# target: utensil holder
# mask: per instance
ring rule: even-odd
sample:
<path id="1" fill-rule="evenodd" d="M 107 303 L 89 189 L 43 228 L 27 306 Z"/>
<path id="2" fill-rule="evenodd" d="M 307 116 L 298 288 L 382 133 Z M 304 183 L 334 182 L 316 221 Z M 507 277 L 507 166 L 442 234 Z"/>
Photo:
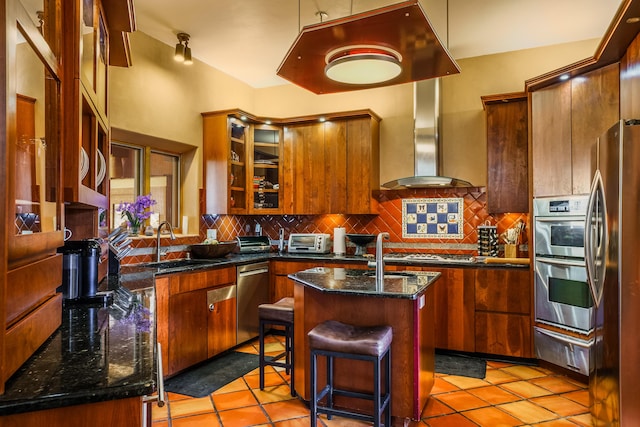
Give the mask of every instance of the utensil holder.
<path id="1" fill-rule="evenodd" d="M 498 243 L 497 226 L 483 225 L 478 227 L 478 256 L 484 256 L 497 257 L 498 253 Z"/>
<path id="2" fill-rule="evenodd" d="M 516 258 L 517 256 L 517 245 L 515 244 L 505 244 L 504 247 L 504 254 L 505 258 Z"/>

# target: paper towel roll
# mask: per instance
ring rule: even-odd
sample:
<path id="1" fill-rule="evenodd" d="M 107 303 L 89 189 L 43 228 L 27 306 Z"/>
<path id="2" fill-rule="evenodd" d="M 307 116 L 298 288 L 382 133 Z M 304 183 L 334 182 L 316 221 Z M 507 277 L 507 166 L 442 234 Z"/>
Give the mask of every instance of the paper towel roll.
<path id="1" fill-rule="evenodd" d="M 344 255 L 346 251 L 346 244 L 345 237 L 346 231 L 344 227 L 338 227 L 334 229 L 334 235 L 333 240 L 334 254 L 339 255 Z"/>

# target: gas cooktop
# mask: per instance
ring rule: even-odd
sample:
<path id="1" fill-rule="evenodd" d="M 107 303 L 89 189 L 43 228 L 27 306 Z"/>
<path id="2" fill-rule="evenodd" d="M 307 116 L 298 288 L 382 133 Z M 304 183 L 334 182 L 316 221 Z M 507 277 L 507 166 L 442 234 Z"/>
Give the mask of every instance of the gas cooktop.
<path id="1" fill-rule="evenodd" d="M 459 263 L 472 263 L 476 262 L 476 258 L 471 255 L 434 254 L 422 253 L 389 253 L 383 257 L 385 261 L 418 261 L 423 262 L 444 263 L 448 262 Z"/>

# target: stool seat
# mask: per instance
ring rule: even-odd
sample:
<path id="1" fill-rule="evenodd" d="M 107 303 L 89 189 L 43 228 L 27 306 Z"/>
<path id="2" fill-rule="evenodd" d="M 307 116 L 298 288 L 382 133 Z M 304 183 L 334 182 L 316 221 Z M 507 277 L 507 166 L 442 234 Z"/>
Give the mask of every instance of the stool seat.
<path id="1" fill-rule="evenodd" d="M 311 348 L 327 351 L 375 356 L 380 356 L 384 354 L 390 345 L 393 337 L 392 328 L 388 326 L 360 327 L 342 323 L 337 321 L 330 320 L 324 322 L 317 326 L 308 333 L 309 344 Z"/>
<path id="2" fill-rule="evenodd" d="M 293 322 L 294 311 L 294 299 L 290 297 L 285 297 L 274 303 L 270 303 L 260 304 L 258 307 L 259 318 L 266 320 L 272 320 L 284 322 Z"/>
<path id="3" fill-rule="evenodd" d="M 285 369 L 287 374 L 290 374 L 290 388 L 292 396 L 297 396 L 293 385 L 295 384 L 293 367 L 294 363 L 293 331 L 294 327 L 294 298 L 289 297 L 285 297 L 274 303 L 267 303 L 258 305 L 259 329 L 259 382 L 260 390 L 264 390 L 265 380 L 265 367 L 268 366 L 276 367 Z M 265 335 L 268 326 L 276 326 L 284 329 L 285 343 L 285 352 L 267 359 L 265 356 Z M 284 356 L 284 361 L 281 360 Z"/>
<path id="4" fill-rule="evenodd" d="M 334 415 L 372 422 L 374 427 L 381 427 L 384 413 L 384 427 L 391 427 L 391 344 L 393 336 L 392 327 L 387 325 L 364 327 L 347 324 L 332 320 L 328 320 L 316 326 L 307 334 L 310 352 L 310 386 L 311 390 L 310 409 L 311 427 L 317 427 L 317 414 L 326 414 L 329 421 Z M 347 383 L 339 388 L 334 385 L 334 360 L 339 358 L 370 362 L 373 366 L 373 392 L 353 389 L 349 389 Z M 373 402 L 373 415 L 334 406 L 335 396 L 369 400 Z M 318 390 L 318 357 L 326 358 L 326 384 Z M 382 360 L 386 361 L 383 368 Z"/>

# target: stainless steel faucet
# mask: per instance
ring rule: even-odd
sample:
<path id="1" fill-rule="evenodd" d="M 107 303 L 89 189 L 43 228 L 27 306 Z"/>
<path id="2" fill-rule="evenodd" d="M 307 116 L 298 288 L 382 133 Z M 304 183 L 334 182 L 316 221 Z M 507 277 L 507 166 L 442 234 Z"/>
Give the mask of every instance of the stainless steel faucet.
<path id="1" fill-rule="evenodd" d="M 370 261 L 369 260 L 368 266 L 371 268 L 375 267 L 376 279 L 376 284 L 382 284 L 384 280 L 384 271 L 383 248 L 383 239 L 389 239 L 390 235 L 386 232 L 382 232 L 377 235 L 376 244 L 376 258 L 375 263 Z"/>
<path id="2" fill-rule="evenodd" d="M 172 228 L 171 224 L 167 221 L 163 221 L 158 227 L 157 230 L 157 262 L 161 262 L 161 245 L 160 241 L 161 237 L 161 230 L 163 226 L 167 226 L 168 230 L 169 230 L 171 239 L 175 239 L 175 235 Z"/>

